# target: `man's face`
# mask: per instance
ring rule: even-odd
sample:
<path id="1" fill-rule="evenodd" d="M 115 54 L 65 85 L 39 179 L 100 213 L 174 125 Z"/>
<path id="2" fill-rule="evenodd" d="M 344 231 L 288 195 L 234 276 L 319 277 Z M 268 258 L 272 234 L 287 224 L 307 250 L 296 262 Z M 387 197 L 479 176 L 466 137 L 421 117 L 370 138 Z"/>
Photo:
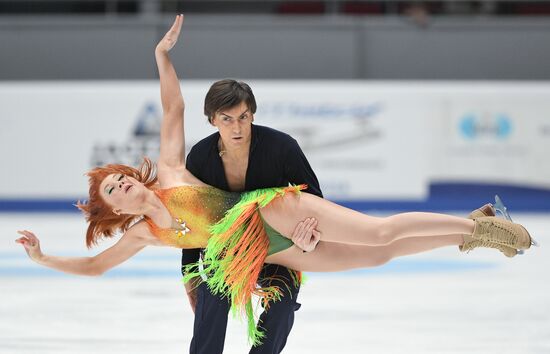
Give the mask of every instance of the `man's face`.
<path id="1" fill-rule="evenodd" d="M 239 104 L 228 109 L 215 113 L 211 123 L 218 128 L 222 141 L 225 147 L 239 147 L 250 143 L 251 139 L 251 125 L 254 119 L 253 115 L 244 101 Z"/>

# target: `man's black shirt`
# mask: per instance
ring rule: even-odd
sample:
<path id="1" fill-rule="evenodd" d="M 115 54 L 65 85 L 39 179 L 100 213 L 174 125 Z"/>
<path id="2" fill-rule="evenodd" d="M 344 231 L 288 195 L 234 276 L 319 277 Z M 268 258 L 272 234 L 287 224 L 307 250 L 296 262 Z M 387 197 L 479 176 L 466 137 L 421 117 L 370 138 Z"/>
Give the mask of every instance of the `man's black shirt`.
<path id="1" fill-rule="evenodd" d="M 252 125 L 251 138 L 248 166 L 245 179 L 245 191 L 265 188 L 286 186 L 290 184 L 300 184 L 304 183 L 308 185 L 306 192 L 322 197 L 322 193 L 316 176 L 296 140 L 287 134 L 264 126 Z M 218 147 L 220 135 L 216 132 L 195 144 L 187 156 L 186 167 L 193 175 L 205 183 L 223 190 L 229 191 L 228 185 Z M 183 250 L 182 265 L 186 265 L 198 261 L 200 250 L 196 249 Z"/>

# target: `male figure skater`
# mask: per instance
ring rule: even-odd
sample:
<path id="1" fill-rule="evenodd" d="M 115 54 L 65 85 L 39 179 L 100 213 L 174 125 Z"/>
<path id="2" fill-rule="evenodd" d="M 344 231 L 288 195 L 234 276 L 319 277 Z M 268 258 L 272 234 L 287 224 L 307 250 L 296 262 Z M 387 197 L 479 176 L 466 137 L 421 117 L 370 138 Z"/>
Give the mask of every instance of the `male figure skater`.
<path id="1" fill-rule="evenodd" d="M 229 80 L 220 80 L 211 86 L 205 98 L 204 112 L 210 124 L 216 127 L 218 131 L 195 144 L 187 156 L 186 167 L 193 175 L 208 184 L 223 190 L 236 192 L 305 183 L 309 186 L 306 192 L 322 197 L 318 180 L 297 142 L 289 135 L 273 129 L 252 124 L 256 110 L 256 102 L 252 91 L 246 83 Z M 279 285 L 282 292 L 282 300 L 271 303 L 269 309 L 263 312 L 258 323 L 266 335 L 261 345 L 251 348 L 250 354 L 279 354 L 283 349 L 294 322 L 294 312 L 301 306 L 296 300 L 300 288 L 294 286 L 288 269 L 282 266 L 265 264 L 259 279 L 260 286 Z M 195 313 L 194 331 L 190 349 L 190 354 L 218 354 L 223 352 L 229 307 L 228 300 L 212 294 L 204 283 L 196 288 L 191 284 L 186 284 L 188 296 Z M 200 249 L 182 250 L 182 266 L 198 261 Z"/>

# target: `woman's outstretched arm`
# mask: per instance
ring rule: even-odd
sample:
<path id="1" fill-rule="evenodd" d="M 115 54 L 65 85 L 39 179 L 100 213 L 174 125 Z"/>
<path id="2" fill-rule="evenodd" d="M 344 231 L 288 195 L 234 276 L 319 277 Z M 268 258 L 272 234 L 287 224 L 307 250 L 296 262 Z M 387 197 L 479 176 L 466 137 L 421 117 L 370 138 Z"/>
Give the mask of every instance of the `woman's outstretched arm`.
<path id="1" fill-rule="evenodd" d="M 39 240 L 31 231 L 17 231 L 22 237 L 18 238 L 15 242 L 22 244 L 29 257 L 37 263 L 41 265 L 67 273 L 79 275 L 98 276 L 129 259 L 141 250 L 147 245 L 146 239 L 138 236 L 134 228 L 130 228 L 116 244 L 95 256 L 91 257 L 62 257 L 47 255 L 42 253 Z"/>
<path id="2" fill-rule="evenodd" d="M 158 44 L 155 50 L 155 57 L 159 73 L 161 98 L 163 113 L 163 117 L 161 126 L 160 147 L 160 154 L 158 164 L 158 175 L 160 184 L 162 188 L 166 188 L 184 183 L 193 184 L 203 184 L 197 179 L 186 169 L 185 162 L 184 102 L 180 88 L 180 84 L 174 67 L 169 56 L 169 52 L 177 42 L 183 22 L 183 15 L 178 15 L 171 28 Z"/>
<path id="3" fill-rule="evenodd" d="M 170 169 L 185 168 L 184 163 L 185 150 L 184 131 L 184 102 L 180 88 L 180 84 L 174 67 L 169 56 L 169 52 L 177 42 L 183 22 L 183 15 L 178 15 L 170 29 L 157 45 L 155 51 L 155 57 L 159 73 L 161 100 L 163 112 L 163 116 L 161 128 L 161 136 L 159 164 L 159 169 Z"/>

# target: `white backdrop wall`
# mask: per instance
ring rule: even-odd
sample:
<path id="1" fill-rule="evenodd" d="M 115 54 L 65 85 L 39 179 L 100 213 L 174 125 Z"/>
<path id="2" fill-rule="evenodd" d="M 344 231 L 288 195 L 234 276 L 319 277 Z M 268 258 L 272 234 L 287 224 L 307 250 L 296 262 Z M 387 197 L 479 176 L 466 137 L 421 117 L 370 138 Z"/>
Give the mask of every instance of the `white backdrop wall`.
<path id="1" fill-rule="evenodd" d="M 344 200 L 421 200 L 427 197 L 428 187 L 432 181 L 483 182 L 550 189 L 550 163 L 546 153 L 550 150 L 550 84 L 517 82 L 498 83 L 474 82 L 449 83 L 346 81 L 249 81 L 259 103 L 254 123 L 285 131 L 297 139 L 317 174 L 327 198 Z M 0 84 L 0 154 L 2 170 L 0 177 L 0 199 L 55 198 L 81 198 L 87 195 L 87 182 L 83 174 L 94 165 L 112 162 L 136 164 L 144 154 L 154 158 L 158 152 L 158 132 L 161 116 L 158 81 L 100 82 L 13 82 Z M 182 89 L 186 103 L 185 124 L 188 149 L 199 140 L 215 131 L 207 122 L 202 112 L 203 101 L 211 81 L 182 81 Z"/>

